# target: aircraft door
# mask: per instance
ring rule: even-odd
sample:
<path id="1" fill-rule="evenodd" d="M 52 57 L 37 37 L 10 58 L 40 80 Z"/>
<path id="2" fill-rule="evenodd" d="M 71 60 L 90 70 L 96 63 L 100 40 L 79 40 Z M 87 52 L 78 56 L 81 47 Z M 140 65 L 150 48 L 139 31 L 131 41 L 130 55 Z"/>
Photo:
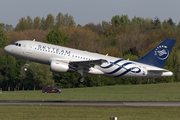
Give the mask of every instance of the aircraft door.
<path id="1" fill-rule="evenodd" d="M 33 45 L 33 43 L 28 43 L 26 50 L 27 53 L 32 53 Z"/>

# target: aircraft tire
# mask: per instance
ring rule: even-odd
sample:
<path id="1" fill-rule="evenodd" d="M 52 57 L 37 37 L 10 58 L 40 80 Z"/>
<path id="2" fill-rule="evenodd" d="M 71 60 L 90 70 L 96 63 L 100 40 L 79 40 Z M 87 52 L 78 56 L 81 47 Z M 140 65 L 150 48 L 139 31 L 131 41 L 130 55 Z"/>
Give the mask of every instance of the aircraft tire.
<path id="1" fill-rule="evenodd" d="M 79 83 L 83 83 L 84 82 L 84 78 L 82 77 L 81 76 L 78 80 Z"/>
<path id="2" fill-rule="evenodd" d="M 25 73 L 27 71 L 27 67 L 25 67 L 24 69 Z"/>

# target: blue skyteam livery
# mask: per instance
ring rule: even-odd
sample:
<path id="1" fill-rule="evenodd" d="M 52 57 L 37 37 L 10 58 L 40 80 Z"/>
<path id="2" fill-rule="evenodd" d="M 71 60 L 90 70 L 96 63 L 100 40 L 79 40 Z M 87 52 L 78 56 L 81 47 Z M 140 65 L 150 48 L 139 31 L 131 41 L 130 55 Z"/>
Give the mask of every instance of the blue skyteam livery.
<path id="1" fill-rule="evenodd" d="M 78 72 L 80 75 L 79 82 L 84 82 L 83 73 L 86 73 L 106 76 L 110 77 L 131 78 L 146 78 L 157 77 L 172 76 L 173 74 L 172 72 L 167 70 L 163 68 L 166 62 L 175 43 L 176 39 L 167 38 L 161 43 L 140 59 L 136 61 L 132 61 L 100 54 L 88 52 L 60 46 L 54 45 L 49 44 L 35 41 L 25 40 L 21 40 L 16 42 L 11 45 L 6 46 L 4 49 L 6 53 L 13 56 L 18 58 L 27 60 L 26 66 L 24 70 L 26 71 L 30 61 L 50 65 L 50 70 L 53 72 L 62 73 L 71 72 L 69 71 Z"/>

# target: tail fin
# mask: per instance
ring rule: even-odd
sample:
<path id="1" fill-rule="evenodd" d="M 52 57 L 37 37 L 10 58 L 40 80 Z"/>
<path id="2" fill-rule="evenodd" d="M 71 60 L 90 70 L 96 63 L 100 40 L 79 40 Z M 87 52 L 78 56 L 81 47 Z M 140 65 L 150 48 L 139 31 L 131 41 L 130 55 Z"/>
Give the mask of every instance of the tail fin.
<path id="1" fill-rule="evenodd" d="M 148 53 L 140 59 L 135 62 L 138 62 L 154 66 L 158 67 L 163 68 L 166 62 L 168 57 L 169 57 L 171 51 L 176 41 L 175 39 L 167 38 L 165 40 L 158 45 Z"/>

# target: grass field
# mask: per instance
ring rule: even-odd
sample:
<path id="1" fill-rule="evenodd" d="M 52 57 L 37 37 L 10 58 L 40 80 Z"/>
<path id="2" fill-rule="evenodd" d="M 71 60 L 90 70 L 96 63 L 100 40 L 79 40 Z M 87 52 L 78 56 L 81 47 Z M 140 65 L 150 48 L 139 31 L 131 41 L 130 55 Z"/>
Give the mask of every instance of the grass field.
<path id="1" fill-rule="evenodd" d="M 180 116 L 180 107 L 114 107 L 75 107 L 71 106 L 67 107 L 59 106 L 0 106 L 0 119 L 3 120 L 109 120 L 111 115 L 112 116 L 116 116 L 118 120 L 179 120 Z"/>
<path id="2" fill-rule="evenodd" d="M 3 91 L 0 95 L 0 100 L 37 100 L 42 101 L 40 100 L 49 101 L 77 101 L 180 101 L 180 83 L 165 83 L 161 84 L 157 84 L 139 85 L 121 85 L 111 86 L 95 87 L 79 88 L 61 89 L 63 93 L 58 94 L 54 93 L 43 94 L 41 90 L 33 91 Z"/>
<path id="3" fill-rule="evenodd" d="M 57 120 L 109 120 L 111 116 L 116 116 L 118 120 L 158 120 L 180 120 L 180 107 L 91 107 L 69 106 L 39 106 L 41 105 L 33 106 L 17 106 L 13 105 L 11 106 L 5 105 L 0 106 L 0 120 L 52 120 L 50 119 Z M 54 93 L 43 94 L 41 90 L 35 91 L 3 91 L 0 95 L 0 100 L 35 100 L 42 101 L 40 100 L 49 101 L 67 101 L 65 100 L 72 101 L 180 101 L 180 83 L 169 83 L 167 84 L 161 84 L 139 85 L 120 85 L 112 86 L 81 88 L 62 89 L 62 93 L 58 94 Z"/>

